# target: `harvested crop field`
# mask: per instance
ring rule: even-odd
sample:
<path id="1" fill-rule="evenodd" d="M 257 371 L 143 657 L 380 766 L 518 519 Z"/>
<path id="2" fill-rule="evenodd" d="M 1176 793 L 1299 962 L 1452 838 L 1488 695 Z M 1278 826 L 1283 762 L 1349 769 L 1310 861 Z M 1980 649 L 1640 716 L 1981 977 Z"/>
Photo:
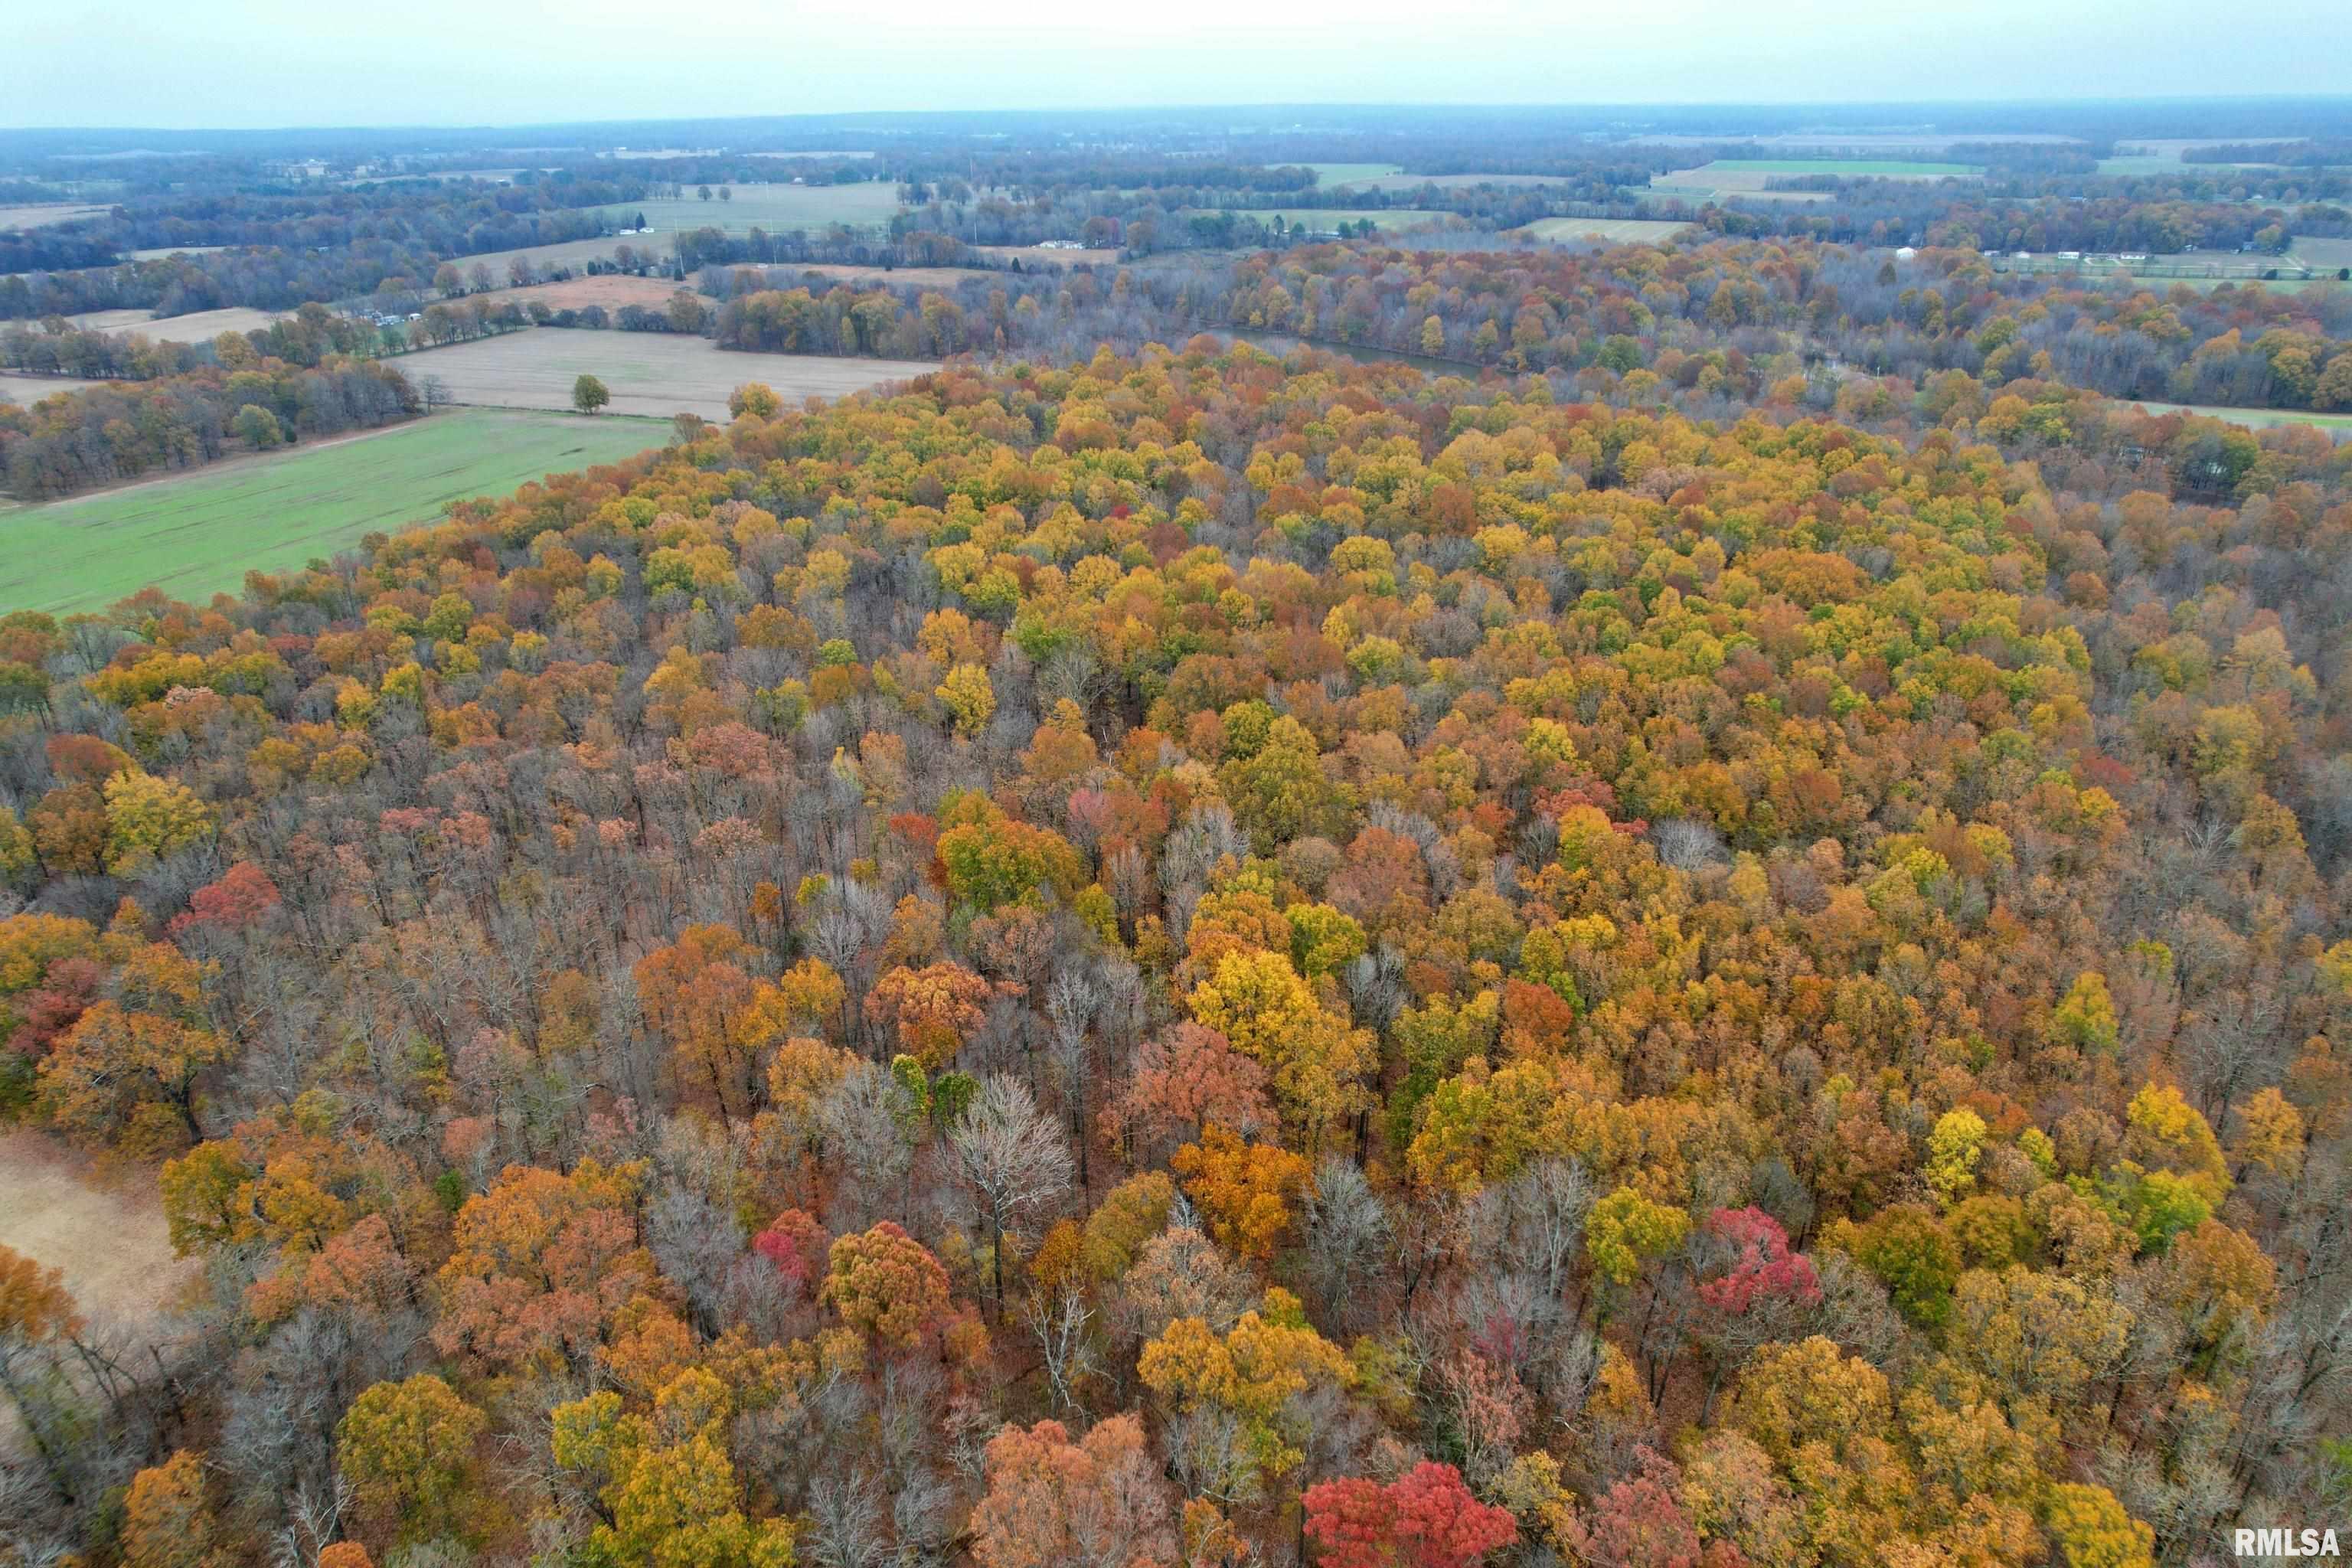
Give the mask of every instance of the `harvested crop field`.
<path id="1" fill-rule="evenodd" d="M 103 491 L 19 508 L 0 504 L 0 529 L 12 546 L 0 559 L 0 610 L 93 611 L 152 584 L 194 602 L 237 587 L 248 569 L 282 572 L 357 543 L 363 535 L 434 520 L 445 501 L 509 492 L 525 481 L 619 459 L 667 441 L 669 431 L 648 422 L 532 413 L 467 410 L 305 445 L 289 452 L 239 458 Z"/>
<path id="2" fill-rule="evenodd" d="M 99 384 L 97 381 L 70 377 L 0 373 L 0 403 L 13 403 L 28 407 L 43 398 Z"/>
<path id="3" fill-rule="evenodd" d="M 113 334 L 142 333 L 157 342 L 194 342 L 208 341 L 224 331 L 247 332 L 267 327 L 278 319 L 278 312 L 235 307 L 157 319 L 143 310 L 116 310 L 85 312 L 70 318 L 76 326 Z"/>
<path id="4" fill-rule="evenodd" d="M 540 301 L 553 310 L 580 309 L 596 305 L 611 311 L 630 305 L 660 309 L 682 285 L 673 280 L 625 275 L 608 274 L 498 290 L 478 296 L 488 307 Z"/>
<path id="5" fill-rule="evenodd" d="M 790 402 L 807 396 L 835 396 L 937 370 L 936 363 L 824 356 L 749 353 L 722 350 L 705 338 L 661 333 L 543 328 L 405 355 L 400 364 L 414 381 L 438 375 L 458 404 L 509 408 L 569 409 L 575 378 L 588 373 L 604 382 L 612 395 L 609 413 L 667 418 L 681 411 L 723 421 L 730 392 L 746 382 L 763 382 Z"/>
<path id="6" fill-rule="evenodd" d="M 112 210 L 106 206 L 60 203 L 0 205 L 0 231 L 33 229 L 104 215 Z"/>
<path id="7" fill-rule="evenodd" d="M 1682 221 L 1557 217 L 1536 220 L 1517 231 L 1548 241 L 1565 243 L 1593 239 L 1620 244 L 1661 243 L 1694 226 Z"/>
<path id="8" fill-rule="evenodd" d="M 0 1243 L 44 1266 L 58 1268 L 79 1310 L 93 1322 L 132 1326 L 161 1312 L 198 1271 L 196 1263 L 174 1257 L 155 1191 L 153 1172 L 141 1169 L 115 1176 L 94 1169 L 89 1162 L 37 1132 L 17 1130 L 0 1138 L 0 1188 L 9 1198 L 0 1208 Z"/>

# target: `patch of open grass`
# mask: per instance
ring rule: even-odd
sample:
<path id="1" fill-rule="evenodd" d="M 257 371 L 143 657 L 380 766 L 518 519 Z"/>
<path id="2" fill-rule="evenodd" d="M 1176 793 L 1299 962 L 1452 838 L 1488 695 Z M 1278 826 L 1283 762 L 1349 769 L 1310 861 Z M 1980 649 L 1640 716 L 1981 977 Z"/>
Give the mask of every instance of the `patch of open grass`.
<path id="1" fill-rule="evenodd" d="M 465 409 L 279 454 L 235 459 L 113 489 L 27 506 L 0 506 L 0 609 L 95 610 L 152 584 L 191 601 L 238 588 L 247 570 L 284 571 L 354 544 L 365 534 L 432 521 L 445 501 L 510 491 L 525 481 L 618 459 L 665 443 L 670 432 L 664 422 Z"/>

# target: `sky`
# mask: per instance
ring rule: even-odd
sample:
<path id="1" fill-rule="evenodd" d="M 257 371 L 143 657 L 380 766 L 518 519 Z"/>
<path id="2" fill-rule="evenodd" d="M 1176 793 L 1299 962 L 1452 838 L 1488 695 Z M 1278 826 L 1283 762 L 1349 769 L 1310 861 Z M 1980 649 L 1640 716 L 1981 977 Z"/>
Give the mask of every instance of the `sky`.
<path id="1" fill-rule="evenodd" d="M 488 125 L 593 120 L 929 110 L 1040 110 L 1278 102 L 1509 104 L 1825 102 L 2352 92 L 2352 5 L 2344 0 L 2274 0 L 2235 13 L 2199 0 L 1970 0 L 1941 7 L 1851 0 L 1213 0 L 1141 5 L 1113 0 L 694 0 L 679 5 L 574 0 L 525 6 L 488 0 L 405 0 L 394 7 L 292 0 L 98 0 L 89 5 L 21 6 L 0 41 L 0 125 L 250 129 L 291 125 Z"/>

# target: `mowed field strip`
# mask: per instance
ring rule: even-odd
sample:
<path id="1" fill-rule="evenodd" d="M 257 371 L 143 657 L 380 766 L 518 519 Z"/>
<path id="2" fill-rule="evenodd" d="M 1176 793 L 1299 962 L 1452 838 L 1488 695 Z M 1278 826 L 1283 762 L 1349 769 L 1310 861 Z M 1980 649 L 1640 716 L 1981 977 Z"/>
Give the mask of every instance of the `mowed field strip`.
<path id="1" fill-rule="evenodd" d="M 667 418 L 681 411 L 717 420 L 728 418 L 727 398 L 734 387 L 749 382 L 765 383 L 790 403 L 812 395 L 832 397 L 939 369 L 936 362 L 742 353 L 724 350 L 699 337 L 658 333 L 540 328 L 404 355 L 396 363 L 414 383 L 438 375 L 457 404 L 528 409 L 569 409 L 575 378 L 585 373 L 602 379 L 612 395 L 610 413 Z"/>
<path id="2" fill-rule="evenodd" d="M 1688 222 L 1667 220 L 1609 219 L 1557 217 L 1536 220 L 1517 231 L 1559 244 L 1594 238 L 1619 244 L 1660 243 L 1693 227 Z"/>
<path id="3" fill-rule="evenodd" d="M 2305 424 L 2333 433 L 2352 433 L 2352 414 L 2337 414 L 2290 409 L 2261 409 L 2210 405 L 2189 405 L 2171 403 L 2142 401 L 2135 405 L 2151 415 L 2179 414 L 2207 416 L 2256 429 L 2268 428 L 2285 425 Z"/>
<path id="4" fill-rule="evenodd" d="M 467 409 L 271 455 L 238 458 L 58 501 L 0 508 L 0 610 L 93 611 L 152 584 L 192 602 L 239 587 L 247 570 L 283 571 L 356 543 L 365 534 L 433 520 L 445 501 L 508 492 L 527 481 L 627 457 L 667 441 L 668 429 L 647 421 Z"/>

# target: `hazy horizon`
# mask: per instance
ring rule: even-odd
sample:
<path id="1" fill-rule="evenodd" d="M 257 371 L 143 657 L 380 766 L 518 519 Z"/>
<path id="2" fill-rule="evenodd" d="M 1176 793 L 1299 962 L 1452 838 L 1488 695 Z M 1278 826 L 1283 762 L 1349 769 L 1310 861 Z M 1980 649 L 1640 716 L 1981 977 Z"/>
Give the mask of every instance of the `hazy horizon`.
<path id="1" fill-rule="evenodd" d="M 0 85 L 7 128 L 188 131 L 383 126 L 439 129 L 598 121 L 938 110 L 999 111 L 1383 104 L 1508 106 L 1937 103 L 2336 94 L 2352 90 L 2352 20 L 2331 0 L 2293 0 L 2266 11 L 2259 35 L 2216 25 L 2210 8 L 2184 0 L 2094 5 L 2054 16 L 2027 0 L 1990 0 L 1964 16 L 1926 16 L 1851 0 L 1799 0 L 1765 14 L 1717 0 L 1666 0 L 1630 14 L 1499 0 L 1464 0 L 1436 16 L 1397 0 L 1304 0 L 1273 20 L 1234 0 L 1103 16 L 1077 0 L 1045 0 L 1018 18 L 979 20 L 938 0 L 908 0 L 884 12 L 829 1 L 777 12 L 735 0 L 694 8 L 692 32 L 614 0 L 583 0 L 559 22 L 428 0 L 394 17 L 320 13 L 288 0 L 192 10 L 124 3 L 20 20 Z M 108 111 L 93 112 L 89 81 L 103 74 Z"/>

